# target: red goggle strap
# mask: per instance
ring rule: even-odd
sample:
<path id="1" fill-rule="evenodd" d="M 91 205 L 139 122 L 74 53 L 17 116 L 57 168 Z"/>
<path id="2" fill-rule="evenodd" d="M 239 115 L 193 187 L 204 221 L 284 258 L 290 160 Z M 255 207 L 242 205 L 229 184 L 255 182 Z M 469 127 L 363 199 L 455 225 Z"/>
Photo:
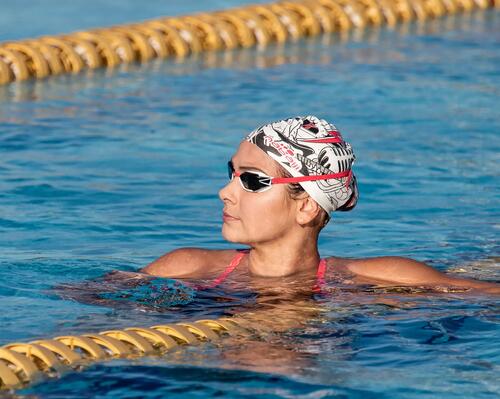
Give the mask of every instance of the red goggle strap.
<path id="1" fill-rule="evenodd" d="M 350 177 L 353 171 L 348 171 L 324 175 L 306 176 L 286 178 L 272 178 L 271 182 L 280 184 L 281 183 L 298 183 L 306 181 L 326 180 L 331 179 L 336 179 L 346 177 Z"/>
<path id="2" fill-rule="evenodd" d="M 348 171 L 323 175 L 306 176 L 286 178 L 275 178 L 260 176 L 262 178 L 269 178 L 272 184 L 279 184 L 298 183 L 306 181 L 314 181 L 321 180 L 336 179 L 345 177 L 349 177 L 346 182 L 346 187 L 348 187 L 352 177 L 352 171 L 350 170 Z M 238 177 L 243 173 L 234 171 L 233 174 L 236 177 Z M 253 173 L 251 172 L 242 172 L 245 173 Z"/>

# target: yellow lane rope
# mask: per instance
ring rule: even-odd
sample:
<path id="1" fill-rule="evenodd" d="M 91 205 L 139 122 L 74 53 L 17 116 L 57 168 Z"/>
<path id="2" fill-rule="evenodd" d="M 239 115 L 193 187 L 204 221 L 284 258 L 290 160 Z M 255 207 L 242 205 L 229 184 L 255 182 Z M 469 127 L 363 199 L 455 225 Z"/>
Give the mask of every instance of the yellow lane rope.
<path id="1" fill-rule="evenodd" d="M 195 345 L 205 341 L 216 341 L 221 335 L 244 331 L 234 320 L 227 318 L 222 318 L 215 320 L 204 319 L 193 322 L 186 322 L 148 327 L 132 327 L 121 330 L 113 330 L 105 331 L 95 334 L 86 334 L 78 336 L 59 336 L 52 339 L 37 340 L 26 343 L 11 343 L 0 347 L 0 390 L 11 389 L 18 389 L 47 377 L 56 377 L 74 369 L 79 369 L 93 362 L 122 357 L 134 358 L 143 356 L 160 355 L 180 345 Z"/>
<path id="2" fill-rule="evenodd" d="M 268 4 L 250 5 L 225 10 L 178 17 L 166 17 L 135 24 L 129 24 L 67 34 L 33 39 L 0 43 L 0 85 L 32 78 L 42 78 L 63 73 L 77 73 L 86 68 L 114 67 L 122 63 L 140 62 L 156 58 L 174 57 L 181 58 L 204 51 L 217 51 L 236 48 L 263 47 L 273 42 L 280 43 L 302 37 L 334 32 L 343 32 L 353 29 L 361 30 L 371 26 L 390 26 L 415 20 L 422 21 L 460 12 L 470 12 L 475 9 L 500 8 L 500 0 L 286 0 Z"/>

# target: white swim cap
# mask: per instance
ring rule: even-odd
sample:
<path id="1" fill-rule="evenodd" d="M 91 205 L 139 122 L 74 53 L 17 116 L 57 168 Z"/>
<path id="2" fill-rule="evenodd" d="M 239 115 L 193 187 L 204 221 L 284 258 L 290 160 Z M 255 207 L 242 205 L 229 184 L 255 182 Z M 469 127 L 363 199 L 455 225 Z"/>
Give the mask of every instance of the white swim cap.
<path id="1" fill-rule="evenodd" d="M 268 155 L 275 160 L 294 177 L 326 175 L 344 172 L 350 172 L 346 177 L 325 179 L 310 181 L 304 181 L 299 183 L 310 196 L 329 214 L 334 211 L 350 211 L 356 204 L 359 197 L 356 178 L 352 172 L 352 168 L 355 158 L 351 145 L 344 141 L 340 133 L 334 125 L 314 116 L 296 117 L 278 121 L 261 126 L 247 136 L 246 140 L 256 145 Z"/>

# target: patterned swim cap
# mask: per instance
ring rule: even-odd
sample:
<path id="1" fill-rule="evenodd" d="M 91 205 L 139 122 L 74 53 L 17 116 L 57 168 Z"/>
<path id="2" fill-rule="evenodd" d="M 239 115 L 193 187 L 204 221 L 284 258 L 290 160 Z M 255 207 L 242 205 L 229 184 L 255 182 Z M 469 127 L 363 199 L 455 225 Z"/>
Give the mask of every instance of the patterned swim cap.
<path id="1" fill-rule="evenodd" d="M 312 181 L 304 181 L 299 183 L 310 196 L 329 214 L 334 211 L 349 211 L 356 205 L 358 198 L 358 190 L 356 178 L 352 172 L 352 168 L 355 158 L 351 145 L 344 141 L 340 133 L 334 125 L 314 116 L 296 117 L 269 123 L 258 128 L 247 136 L 246 140 L 256 145 L 283 167 L 294 177 L 326 175 L 344 172 L 348 172 L 346 177 L 323 179 Z"/>

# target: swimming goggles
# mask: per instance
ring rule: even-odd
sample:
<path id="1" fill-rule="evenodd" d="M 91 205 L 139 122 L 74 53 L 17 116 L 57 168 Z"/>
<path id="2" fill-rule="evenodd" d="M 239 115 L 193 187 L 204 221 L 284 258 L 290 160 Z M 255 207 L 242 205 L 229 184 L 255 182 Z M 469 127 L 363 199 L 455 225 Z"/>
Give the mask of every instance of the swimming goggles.
<path id="1" fill-rule="evenodd" d="M 298 183 L 306 181 L 324 180 L 337 178 L 348 177 L 346 184 L 347 186 L 352 176 L 351 170 L 343 172 L 323 175 L 307 176 L 284 178 L 279 178 L 268 176 L 262 172 L 258 171 L 252 171 L 236 172 L 232 161 L 228 161 L 228 175 L 230 180 L 232 181 L 234 177 L 238 177 L 242 188 L 246 191 L 255 193 L 269 190 L 273 184 L 283 184 Z"/>

